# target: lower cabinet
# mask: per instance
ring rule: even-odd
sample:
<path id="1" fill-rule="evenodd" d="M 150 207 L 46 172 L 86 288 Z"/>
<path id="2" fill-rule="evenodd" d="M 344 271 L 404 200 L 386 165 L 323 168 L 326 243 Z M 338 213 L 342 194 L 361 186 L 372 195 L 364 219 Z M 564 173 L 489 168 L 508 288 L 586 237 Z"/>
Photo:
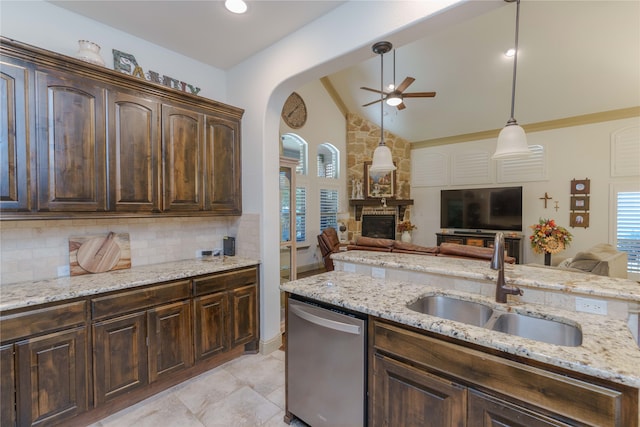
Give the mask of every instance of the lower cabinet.
<path id="1" fill-rule="evenodd" d="M 97 295 L 74 301 L 0 313 L 0 426 L 88 425 L 107 411 L 121 409 L 241 354 L 256 349 L 259 341 L 258 306 L 258 267 L 250 267 Z"/>
<path id="2" fill-rule="evenodd" d="M 464 425 L 466 417 L 466 408 L 467 388 L 454 382 L 449 381 L 395 360 L 377 354 L 373 359 L 373 403 L 371 409 L 370 425 L 374 427 L 379 426 L 432 427 L 459 426 Z"/>
<path id="3" fill-rule="evenodd" d="M 199 296 L 194 299 L 194 313 L 195 359 L 199 360 L 211 357 L 242 345 L 248 350 L 257 349 L 258 341 L 258 305 L 257 269 L 253 268 L 235 272 L 209 276 L 194 279 L 194 292 Z"/>
<path id="4" fill-rule="evenodd" d="M 65 419 L 83 412 L 87 409 L 88 403 L 86 342 L 87 338 L 86 326 L 75 328 L 22 341 L 16 344 L 17 374 L 17 421 L 18 425 L 47 425 Z"/>
<path id="5" fill-rule="evenodd" d="M 113 398 L 144 386 L 148 383 L 148 361 L 146 341 L 146 313 L 141 312 L 93 323 L 94 350 L 94 400 L 96 407 Z"/>
<path id="6" fill-rule="evenodd" d="M 370 354 L 369 417 L 371 426 L 442 426 L 495 427 L 568 426 L 585 425 L 638 427 L 638 390 L 618 384 L 596 379 L 589 381 L 572 377 L 568 373 L 553 367 L 531 366 L 437 338 L 407 327 L 374 318 L 369 323 Z"/>

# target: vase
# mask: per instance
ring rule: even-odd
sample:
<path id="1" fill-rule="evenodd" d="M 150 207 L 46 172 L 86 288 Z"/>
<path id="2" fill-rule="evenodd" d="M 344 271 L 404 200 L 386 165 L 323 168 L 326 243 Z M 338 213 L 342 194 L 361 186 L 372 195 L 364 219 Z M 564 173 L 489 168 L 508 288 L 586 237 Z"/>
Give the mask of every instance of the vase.
<path id="1" fill-rule="evenodd" d="M 401 235 L 401 241 L 405 243 L 411 243 L 412 238 L 411 237 L 411 233 L 408 231 L 403 231 Z"/>
<path id="2" fill-rule="evenodd" d="M 544 265 L 549 266 L 551 265 L 551 253 L 547 252 L 545 252 L 544 257 Z"/>
<path id="3" fill-rule="evenodd" d="M 78 40 L 79 48 L 76 57 L 81 60 L 87 62 L 98 65 L 102 66 L 106 65 L 103 59 L 100 55 L 100 46 L 90 41 L 84 40 Z"/>

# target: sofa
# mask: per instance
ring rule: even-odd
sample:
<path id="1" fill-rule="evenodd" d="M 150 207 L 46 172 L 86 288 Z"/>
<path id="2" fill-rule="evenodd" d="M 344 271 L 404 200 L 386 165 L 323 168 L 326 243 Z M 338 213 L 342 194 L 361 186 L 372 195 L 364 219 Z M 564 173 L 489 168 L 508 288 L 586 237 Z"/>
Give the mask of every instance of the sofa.
<path id="1" fill-rule="evenodd" d="M 331 258 L 331 253 L 336 253 L 340 251 L 340 243 L 338 235 L 336 230 L 332 227 L 328 227 L 321 232 L 317 237 L 318 242 L 325 267 L 326 271 L 333 271 L 334 267 L 333 262 Z"/>
<path id="2" fill-rule="evenodd" d="M 362 237 L 357 238 L 355 242 L 347 246 L 347 250 L 363 250 L 385 252 L 413 254 L 443 257 L 451 257 L 482 260 L 491 260 L 493 253 L 493 248 L 480 247 L 450 243 L 443 243 L 439 246 L 427 247 L 390 239 Z M 515 264 L 515 258 L 510 256 L 505 256 L 505 263 Z"/>
<path id="3" fill-rule="evenodd" d="M 602 243 L 594 246 L 585 251 L 578 252 L 576 255 L 570 258 L 553 260 L 556 268 L 571 271 L 582 272 L 611 277 L 623 278 L 627 278 L 627 253 L 619 251 L 613 246 L 609 244 Z"/>

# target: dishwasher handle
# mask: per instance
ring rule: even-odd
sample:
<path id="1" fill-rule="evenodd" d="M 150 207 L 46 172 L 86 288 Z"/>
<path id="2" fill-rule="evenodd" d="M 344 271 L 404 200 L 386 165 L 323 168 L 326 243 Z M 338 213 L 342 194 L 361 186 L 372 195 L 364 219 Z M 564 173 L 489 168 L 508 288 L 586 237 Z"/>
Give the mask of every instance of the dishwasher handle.
<path id="1" fill-rule="evenodd" d="M 290 308 L 292 312 L 301 318 L 317 325 L 323 327 L 351 334 L 357 335 L 361 335 L 361 326 L 335 321 L 315 315 L 307 311 L 303 307 L 290 305 Z"/>

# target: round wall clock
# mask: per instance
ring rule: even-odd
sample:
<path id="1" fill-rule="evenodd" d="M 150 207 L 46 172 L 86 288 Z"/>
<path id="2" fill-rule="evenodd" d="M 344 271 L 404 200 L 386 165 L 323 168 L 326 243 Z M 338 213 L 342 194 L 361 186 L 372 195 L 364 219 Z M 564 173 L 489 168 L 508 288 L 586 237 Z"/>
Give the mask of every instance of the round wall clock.
<path id="1" fill-rule="evenodd" d="M 307 117 L 307 111 L 306 106 L 301 96 L 294 91 L 286 100 L 282 110 L 281 117 L 288 126 L 295 129 L 301 128 L 306 123 Z"/>

